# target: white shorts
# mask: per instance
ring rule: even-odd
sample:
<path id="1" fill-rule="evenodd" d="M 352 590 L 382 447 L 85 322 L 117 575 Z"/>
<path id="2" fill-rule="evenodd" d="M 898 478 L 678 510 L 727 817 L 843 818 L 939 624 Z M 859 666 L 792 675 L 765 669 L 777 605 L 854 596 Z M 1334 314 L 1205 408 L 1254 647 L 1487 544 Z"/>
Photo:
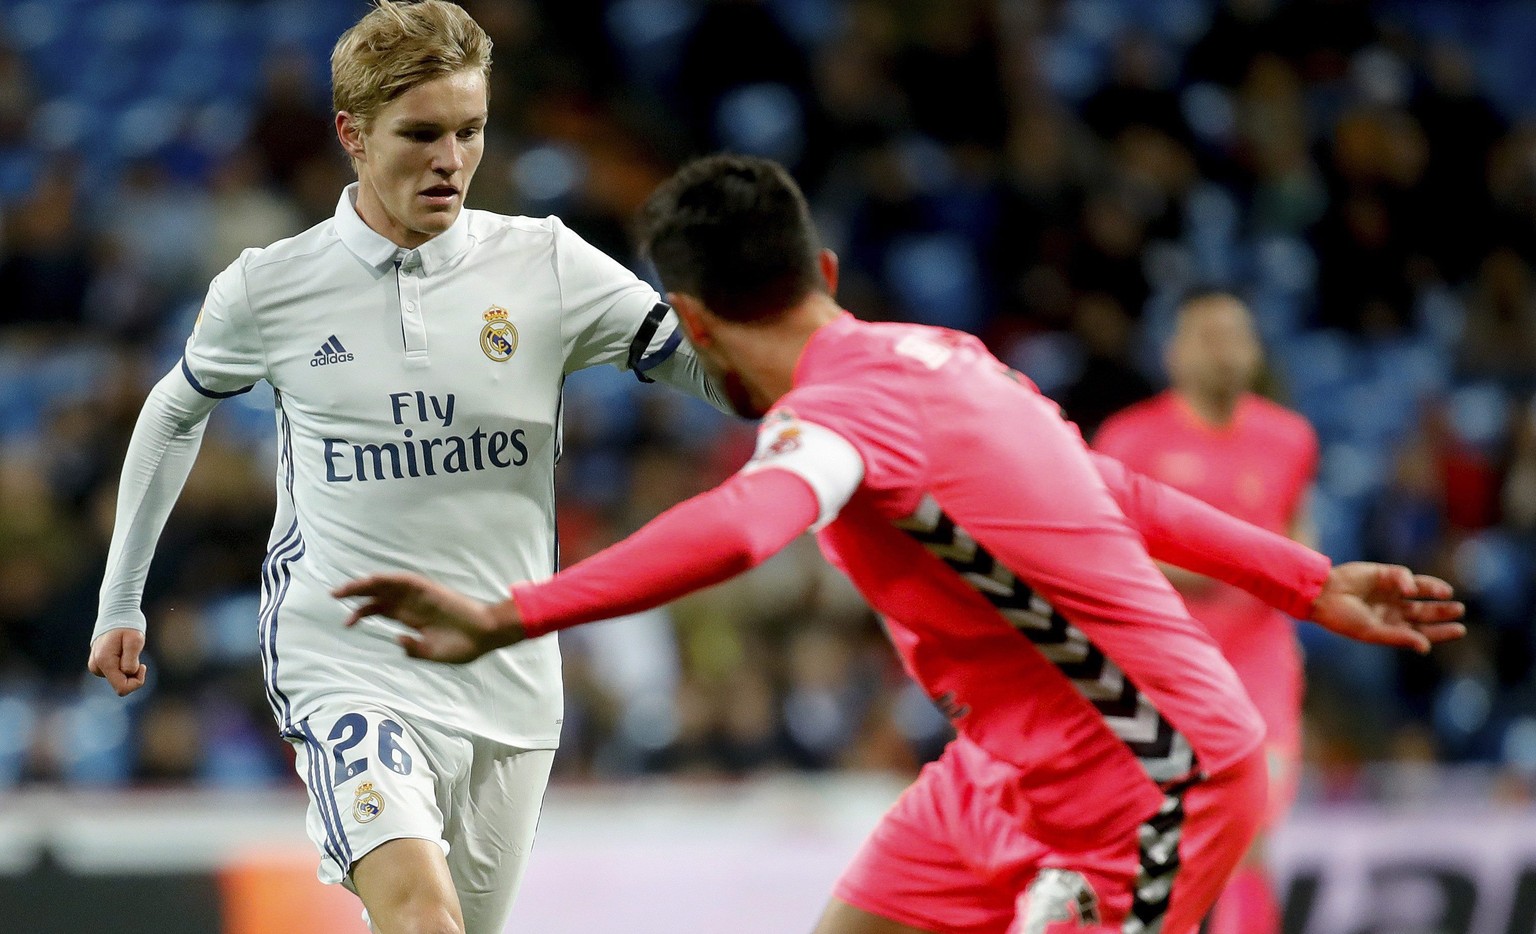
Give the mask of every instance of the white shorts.
<path id="1" fill-rule="evenodd" d="M 417 838 L 436 841 L 444 850 L 469 934 L 502 934 L 525 869 L 555 751 L 551 749 L 520 749 L 420 719 L 409 721 L 376 702 L 336 700 L 295 725 L 296 768 L 310 792 L 306 831 L 321 853 L 318 879 L 351 887 L 350 869 L 366 853 L 392 839 Z"/>

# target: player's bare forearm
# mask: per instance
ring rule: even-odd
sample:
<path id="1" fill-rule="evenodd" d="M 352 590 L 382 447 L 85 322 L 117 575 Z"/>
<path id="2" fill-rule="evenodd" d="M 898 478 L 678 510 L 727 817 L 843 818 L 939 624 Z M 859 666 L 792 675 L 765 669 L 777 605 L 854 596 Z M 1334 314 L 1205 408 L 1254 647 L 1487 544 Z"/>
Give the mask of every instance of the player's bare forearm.
<path id="1" fill-rule="evenodd" d="M 339 599 L 362 597 L 367 601 L 352 610 L 345 624 L 350 627 L 371 616 L 385 616 L 416 631 L 398 637 L 398 642 L 411 657 L 449 663 L 466 663 L 497 649 L 522 641 L 525 635 L 517 605 L 511 600 L 488 605 L 415 574 L 395 573 L 376 575 L 351 581 L 332 592 Z"/>
<path id="2" fill-rule="evenodd" d="M 145 578 L 162 529 L 194 463 L 208 416 L 218 401 L 196 393 L 179 370 L 169 371 L 151 391 L 138 417 L 122 467 L 112 539 L 110 543 L 87 666 L 93 674 L 106 678 L 120 697 L 142 688 L 147 670 L 140 662 L 146 622 L 140 606 Z"/>
<path id="3" fill-rule="evenodd" d="M 1310 619 L 1330 630 L 1361 641 L 1412 649 L 1425 654 L 1435 644 L 1465 636 L 1465 628 L 1460 621 L 1466 609 L 1462 603 L 1454 600 L 1453 588 L 1446 581 L 1427 575 L 1416 575 L 1406 567 L 1368 562 L 1350 562 L 1333 567 L 1309 614 Z"/>

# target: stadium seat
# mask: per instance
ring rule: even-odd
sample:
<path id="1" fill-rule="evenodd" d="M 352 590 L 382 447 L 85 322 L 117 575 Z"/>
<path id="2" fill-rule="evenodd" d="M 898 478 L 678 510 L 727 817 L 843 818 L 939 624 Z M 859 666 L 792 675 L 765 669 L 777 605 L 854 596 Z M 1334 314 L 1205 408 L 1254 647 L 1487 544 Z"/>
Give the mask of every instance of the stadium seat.
<path id="1" fill-rule="evenodd" d="M 979 266 L 972 245 L 961 237 L 946 233 L 902 236 L 893 244 L 886 258 L 884 275 L 906 315 L 914 322 L 975 332 L 981 323 L 983 314 Z"/>
<path id="2" fill-rule="evenodd" d="M 1494 382 L 1477 382 L 1463 385 L 1454 389 L 1447 398 L 1451 413 L 1449 421 L 1458 438 L 1467 444 L 1485 451 L 1492 451 L 1506 439 L 1508 433 L 1511 400 L 1507 391 Z"/>
<path id="3" fill-rule="evenodd" d="M 1458 578 L 1462 582 L 1468 597 L 1476 602 L 1481 612 L 1495 625 L 1513 627 L 1527 625 L 1529 621 L 1533 558 L 1529 545 L 1500 530 L 1493 529 L 1470 536 L 1456 547 L 1454 558 Z"/>
<path id="4" fill-rule="evenodd" d="M 661 87 L 674 78 L 683 41 L 698 15 L 698 8 L 681 0 L 617 0 L 608 6 L 605 21 L 608 36 L 622 57 L 627 69 L 641 82 L 655 88 Z"/>
<path id="5" fill-rule="evenodd" d="M 10 689 L 0 695 L 0 789 L 13 788 L 21 779 L 33 739 L 35 725 L 38 717 L 33 701 L 28 694 Z"/>
<path id="6" fill-rule="evenodd" d="M 716 108 L 714 126 L 717 141 L 723 149 L 771 158 L 789 165 L 797 163 L 806 144 L 804 115 L 799 100 L 788 87 L 777 83 L 756 83 L 733 88 L 721 97 Z"/>
<path id="7" fill-rule="evenodd" d="M 55 710 L 57 722 L 63 731 L 59 745 L 63 756 L 62 766 L 67 781 L 79 785 L 112 786 L 123 784 L 130 778 L 133 764 L 131 724 L 128 707 L 115 696 L 103 681 L 91 677 L 80 697 L 66 701 Z"/>

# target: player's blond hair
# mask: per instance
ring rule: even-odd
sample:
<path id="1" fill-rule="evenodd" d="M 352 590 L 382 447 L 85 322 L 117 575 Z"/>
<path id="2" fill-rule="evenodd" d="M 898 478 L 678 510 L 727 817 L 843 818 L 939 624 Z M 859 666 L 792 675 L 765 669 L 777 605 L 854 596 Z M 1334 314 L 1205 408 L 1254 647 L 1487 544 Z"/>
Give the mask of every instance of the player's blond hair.
<path id="1" fill-rule="evenodd" d="M 477 71 L 488 80 L 491 64 L 492 40 L 463 8 L 446 0 L 374 0 L 374 7 L 339 38 L 330 57 L 334 111 L 350 113 L 365 130 L 384 106 L 421 83 L 467 71 Z"/>

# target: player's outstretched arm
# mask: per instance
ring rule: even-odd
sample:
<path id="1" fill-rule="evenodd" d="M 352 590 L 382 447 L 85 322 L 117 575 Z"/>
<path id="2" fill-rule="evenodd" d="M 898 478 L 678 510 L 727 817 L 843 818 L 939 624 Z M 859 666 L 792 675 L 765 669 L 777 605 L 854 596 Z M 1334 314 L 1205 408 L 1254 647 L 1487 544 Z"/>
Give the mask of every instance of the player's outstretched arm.
<path id="1" fill-rule="evenodd" d="M 499 647 L 575 625 L 640 612 L 733 577 L 766 560 L 815 523 L 820 509 L 816 495 L 801 476 L 779 468 L 737 474 L 720 486 L 677 505 L 625 539 L 548 580 L 514 585 L 511 600 L 490 607 L 412 574 L 385 574 L 353 581 L 332 592 L 338 598 L 365 597 L 368 601 L 350 614 L 348 626 L 374 614 L 392 618 L 418 631 L 399 640 L 411 656 L 445 662 L 464 663 Z"/>
<path id="2" fill-rule="evenodd" d="M 1434 644 L 1465 636 L 1465 627 L 1460 621 L 1466 608 L 1453 599 L 1453 588 L 1446 581 L 1427 575 L 1416 575 L 1406 567 L 1368 562 L 1350 562 L 1333 567 L 1307 618 L 1335 632 L 1361 641 L 1411 649 L 1426 654 Z"/>
<path id="3" fill-rule="evenodd" d="M 197 393 L 179 369 L 171 371 L 151 390 L 138 418 L 122 468 L 113 534 L 87 664 L 90 673 L 107 679 L 118 696 L 126 696 L 144 685 L 148 669 L 139 659 L 145 643 L 145 621 L 140 605 L 146 574 L 161 532 L 195 460 L 207 418 L 218 399 Z"/>

